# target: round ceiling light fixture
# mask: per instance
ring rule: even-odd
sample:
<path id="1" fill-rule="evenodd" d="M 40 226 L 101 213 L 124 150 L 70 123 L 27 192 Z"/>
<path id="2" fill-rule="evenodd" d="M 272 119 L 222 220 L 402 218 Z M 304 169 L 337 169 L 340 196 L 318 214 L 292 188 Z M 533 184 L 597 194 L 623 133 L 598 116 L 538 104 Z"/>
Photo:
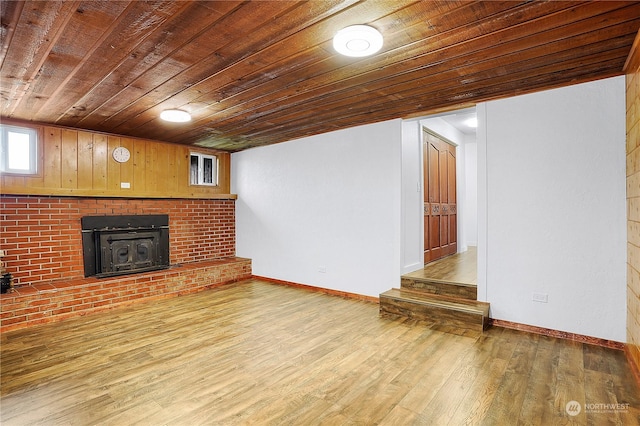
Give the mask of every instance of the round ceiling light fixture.
<path id="1" fill-rule="evenodd" d="M 342 29 L 336 33 L 333 39 L 333 46 L 336 51 L 344 55 L 352 57 L 362 57 L 371 55 L 380 50 L 383 44 L 383 36 L 379 31 L 372 27 L 365 25 L 354 25 Z"/>
<path id="2" fill-rule="evenodd" d="M 478 124 L 477 118 L 476 117 L 472 117 L 464 121 L 464 124 L 469 127 L 473 128 L 477 128 Z"/>
<path id="3" fill-rule="evenodd" d="M 161 112 L 160 117 L 163 120 L 171 122 L 187 122 L 191 120 L 191 115 L 187 112 L 183 110 L 175 109 L 169 109 Z"/>

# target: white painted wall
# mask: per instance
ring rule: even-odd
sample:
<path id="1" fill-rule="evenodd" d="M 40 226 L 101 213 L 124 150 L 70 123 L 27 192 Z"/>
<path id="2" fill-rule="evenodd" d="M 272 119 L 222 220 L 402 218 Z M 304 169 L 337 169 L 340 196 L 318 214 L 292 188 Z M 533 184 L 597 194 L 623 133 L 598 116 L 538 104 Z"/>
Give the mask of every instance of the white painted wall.
<path id="1" fill-rule="evenodd" d="M 260 276 L 375 297 L 393 287 L 398 287 L 400 278 L 401 178 L 401 120 L 393 120 L 314 136 L 232 154 L 232 191 L 239 195 L 236 204 L 237 256 L 252 258 L 253 274 Z"/>
<path id="2" fill-rule="evenodd" d="M 423 212 L 422 171 L 422 128 L 418 121 L 402 121 L 402 197 L 401 204 L 402 214 L 401 231 L 402 255 L 401 273 L 405 274 L 423 268 L 424 264 L 423 245 Z"/>
<path id="3" fill-rule="evenodd" d="M 477 144 L 475 135 L 465 135 L 463 147 L 464 147 L 464 178 L 465 182 L 464 189 L 464 209 L 461 213 L 461 218 L 464 228 L 464 241 L 466 246 L 477 246 L 478 236 L 478 224 L 477 181 Z"/>
<path id="4" fill-rule="evenodd" d="M 478 152 L 480 179 L 479 209 L 487 209 L 479 214 L 479 273 L 479 294 L 491 303 L 491 317 L 499 319 L 618 341 L 625 341 L 626 272 L 625 177 L 625 103 L 624 76 L 491 102 L 478 107 L 479 123 Z M 533 292 L 548 294 L 548 303 L 532 302 Z"/>
<path id="5" fill-rule="evenodd" d="M 477 105 L 479 126 L 476 139 L 477 173 L 478 299 L 489 301 L 493 318 L 618 341 L 625 341 L 626 274 L 624 77 L 619 77 Z M 371 296 L 398 285 L 400 275 L 419 263 L 421 236 L 421 197 L 416 181 L 420 175 L 420 123 L 396 120 L 334 132 L 232 154 L 232 191 L 237 194 L 237 255 L 252 258 L 254 274 L 294 282 Z M 531 301 L 533 292 L 548 293 L 548 304 Z M 465 159 L 468 163 L 474 155 L 466 142 Z M 465 202 L 471 203 L 468 187 Z"/>

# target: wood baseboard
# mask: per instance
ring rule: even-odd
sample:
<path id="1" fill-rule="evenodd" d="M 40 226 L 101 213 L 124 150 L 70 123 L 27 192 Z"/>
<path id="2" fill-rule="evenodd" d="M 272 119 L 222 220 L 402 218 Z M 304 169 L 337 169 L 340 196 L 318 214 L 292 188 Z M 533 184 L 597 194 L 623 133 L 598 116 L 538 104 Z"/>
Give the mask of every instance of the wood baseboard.
<path id="1" fill-rule="evenodd" d="M 490 325 L 511 329 L 558 338 L 605 347 L 620 350 L 625 350 L 625 344 L 620 342 L 572 333 L 523 324 L 497 319 L 490 319 Z"/>
<path id="2" fill-rule="evenodd" d="M 379 298 L 347 292 L 318 287 L 271 278 L 256 275 L 252 275 L 252 278 L 276 284 L 289 286 L 299 288 L 330 295 L 374 303 L 379 303 Z"/>

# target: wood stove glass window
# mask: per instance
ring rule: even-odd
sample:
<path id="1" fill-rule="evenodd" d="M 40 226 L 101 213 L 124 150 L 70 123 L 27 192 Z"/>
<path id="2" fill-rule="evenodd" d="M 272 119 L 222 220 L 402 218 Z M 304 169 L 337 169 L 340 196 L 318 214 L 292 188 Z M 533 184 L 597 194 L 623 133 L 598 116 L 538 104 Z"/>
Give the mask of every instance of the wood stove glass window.
<path id="1" fill-rule="evenodd" d="M 190 185 L 200 185 L 217 186 L 218 182 L 218 159 L 216 156 L 212 155 L 197 153 L 190 153 Z"/>

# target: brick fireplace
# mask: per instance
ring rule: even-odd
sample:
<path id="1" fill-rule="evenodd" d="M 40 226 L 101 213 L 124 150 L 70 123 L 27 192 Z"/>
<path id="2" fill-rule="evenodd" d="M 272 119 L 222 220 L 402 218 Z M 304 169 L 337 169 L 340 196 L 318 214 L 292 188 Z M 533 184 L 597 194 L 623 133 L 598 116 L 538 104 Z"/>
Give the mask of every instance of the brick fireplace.
<path id="1" fill-rule="evenodd" d="M 0 200 L 0 247 L 5 253 L 4 261 L 7 271 L 13 275 L 15 291 L 1 295 L 0 329 L 5 330 L 64 318 L 139 300 L 183 294 L 251 277 L 251 260 L 235 258 L 235 200 L 189 199 L 145 199 L 62 197 L 50 196 L 15 196 L 1 195 Z M 170 265 L 168 269 L 107 278 L 85 277 L 83 258 L 81 218 L 87 216 L 104 216 L 137 215 L 168 215 L 169 221 Z"/>

